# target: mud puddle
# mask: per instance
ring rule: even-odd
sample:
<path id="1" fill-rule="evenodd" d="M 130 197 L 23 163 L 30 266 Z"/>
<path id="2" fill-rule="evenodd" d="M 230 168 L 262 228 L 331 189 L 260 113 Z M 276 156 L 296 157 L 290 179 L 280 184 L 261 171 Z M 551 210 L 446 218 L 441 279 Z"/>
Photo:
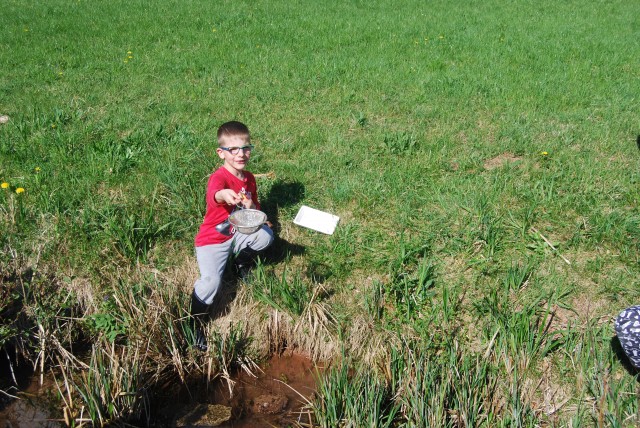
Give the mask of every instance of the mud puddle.
<path id="1" fill-rule="evenodd" d="M 318 373 L 323 370 L 304 356 L 289 353 L 281 356 L 274 356 L 265 364 L 253 372 L 254 376 L 240 370 L 232 374 L 235 383 L 230 394 L 228 383 L 222 379 L 208 386 L 206 391 L 194 391 L 193 387 L 188 391 L 182 391 L 177 404 L 164 410 L 168 413 L 173 413 L 171 426 L 182 427 L 212 426 L 216 416 L 211 413 L 224 413 L 226 408 L 228 420 L 217 420 L 214 426 L 229 428 L 238 428 L 285 427 L 292 426 L 294 422 L 309 423 L 310 414 L 305 407 L 315 392 Z M 165 417 L 171 416 L 165 413 Z"/>
<path id="2" fill-rule="evenodd" d="M 3 394 L 0 404 L 0 428 L 56 428 L 62 426 L 61 424 L 52 420 L 48 409 L 46 395 L 52 391 L 50 388 L 55 387 L 51 384 L 40 386 L 39 380 L 33 379 L 30 383 L 19 392 L 14 395 L 17 399 Z"/>

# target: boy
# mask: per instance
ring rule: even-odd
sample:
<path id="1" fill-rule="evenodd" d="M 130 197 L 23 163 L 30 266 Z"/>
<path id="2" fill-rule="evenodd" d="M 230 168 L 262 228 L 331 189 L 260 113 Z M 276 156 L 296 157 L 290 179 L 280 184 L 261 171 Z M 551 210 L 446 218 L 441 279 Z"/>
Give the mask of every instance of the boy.
<path id="1" fill-rule="evenodd" d="M 272 230 L 266 225 L 251 235 L 234 232 L 227 220 L 234 209 L 244 208 L 259 209 L 255 176 L 245 169 L 253 147 L 250 143 L 249 129 L 242 122 L 230 121 L 220 126 L 217 133 L 218 145 L 216 152 L 224 164 L 209 177 L 206 195 L 206 212 L 198 233 L 195 238 L 196 255 L 201 277 L 195 282 L 191 300 L 191 316 L 196 335 L 195 347 L 206 351 L 206 341 L 203 330 L 204 319 L 219 290 L 226 264 L 231 253 L 235 254 L 235 265 L 238 272 L 245 274 L 259 253 L 270 245 L 274 239 Z"/>

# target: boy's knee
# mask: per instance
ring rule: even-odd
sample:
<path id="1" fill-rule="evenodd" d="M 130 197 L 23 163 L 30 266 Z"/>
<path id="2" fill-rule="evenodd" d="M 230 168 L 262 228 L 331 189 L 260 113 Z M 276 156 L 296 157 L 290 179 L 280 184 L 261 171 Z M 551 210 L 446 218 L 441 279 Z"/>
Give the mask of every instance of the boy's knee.
<path id="1" fill-rule="evenodd" d="M 273 243 L 274 239 L 273 231 L 269 227 L 265 225 L 258 231 L 254 242 L 251 248 L 256 251 L 261 251 L 267 248 Z"/>
<path id="2" fill-rule="evenodd" d="M 220 278 L 216 278 L 209 276 L 202 278 L 198 279 L 195 284 L 194 289 L 196 295 L 204 304 L 211 305 L 218 291 L 220 283 Z"/>

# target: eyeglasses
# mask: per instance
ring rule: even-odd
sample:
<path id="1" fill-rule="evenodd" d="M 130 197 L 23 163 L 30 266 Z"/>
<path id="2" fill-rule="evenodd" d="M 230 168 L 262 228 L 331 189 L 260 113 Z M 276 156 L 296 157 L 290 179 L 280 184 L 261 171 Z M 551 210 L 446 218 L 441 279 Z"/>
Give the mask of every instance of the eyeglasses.
<path id="1" fill-rule="evenodd" d="M 254 147 L 253 145 L 246 145 L 248 146 L 236 147 L 220 147 L 220 149 L 228 152 L 233 155 L 237 155 L 240 151 L 241 150 L 245 153 L 250 153 Z"/>

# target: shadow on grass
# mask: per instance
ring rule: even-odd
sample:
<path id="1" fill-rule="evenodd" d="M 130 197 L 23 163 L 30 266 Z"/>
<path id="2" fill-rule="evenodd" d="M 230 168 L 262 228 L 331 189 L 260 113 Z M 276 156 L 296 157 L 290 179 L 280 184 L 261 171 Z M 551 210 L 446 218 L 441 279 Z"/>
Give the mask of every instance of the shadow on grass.
<path id="1" fill-rule="evenodd" d="M 276 235 L 280 230 L 280 223 L 278 214 L 279 208 L 285 208 L 296 204 L 305 198 L 305 188 L 303 184 L 296 181 L 292 182 L 278 181 L 272 185 L 267 195 L 261 202 L 261 209 L 266 213 L 269 220 L 273 225 L 273 229 Z"/>
<path id="2" fill-rule="evenodd" d="M 269 220 L 272 224 L 272 229 L 274 232 L 275 240 L 268 250 L 264 253 L 263 262 L 266 264 L 277 264 L 291 256 L 304 254 L 305 250 L 303 246 L 291 243 L 279 237 L 281 226 L 278 213 L 280 208 L 290 207 L 302 201 L 305 197 L 305 188 L 303 184 L 297 181 L 290 182 L 282 181 L 277 181 L 273 185 L 264 199 L 261 203 L 262 210 L 266 213 Z"/>
<path id="3" fill-rule="evenodd" d="M 625 369 L 630 375 L 638 377 L 638 381 L 640 384 L 640 376 L 637 375 L 640 374 L 640 369 L 634 367 L 622 347 L 618 337 L 614 335 L 611 339 L 610 344 L 613 351 L 620 362 Z"/>

